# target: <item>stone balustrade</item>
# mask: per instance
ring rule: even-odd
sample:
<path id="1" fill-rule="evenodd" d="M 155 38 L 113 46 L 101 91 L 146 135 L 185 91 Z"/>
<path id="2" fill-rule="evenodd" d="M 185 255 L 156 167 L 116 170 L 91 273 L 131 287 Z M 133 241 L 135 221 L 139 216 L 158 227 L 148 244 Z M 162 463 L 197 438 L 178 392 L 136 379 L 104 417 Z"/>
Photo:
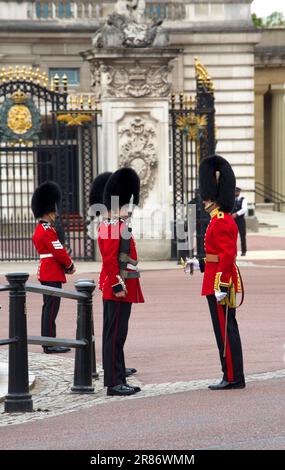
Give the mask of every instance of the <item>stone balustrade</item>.
<path id="1" fill-rule="evenodd" d="M 99 19 L 104 17 L 106 13 L 109 13 L 112 6 L 111 4 L 116 1 L 88 0 L 35 0 L 27 3 L 29 9 L 28 16 L 32 19 L 39 19 L 43 20 L 56 19 Z M 154 16 L 171 21 L 176 20 L 180 20 L 185 18 L 185 2 L 181 1 L 153 0 L 146 1 L 146 10 L 145 14 L 148 19 Z"/>
<path id="2" fill-rule="evenodd" d="M 92 1 L 90 0 L 36 0 L 31 3 L 30 7 L 31 11 L 29 16 L 34 19 L 43 19 L 41 20 L 50 19 L 97 19 L 102 17 L 103 6 L 103 2 L 99 0 Z"/>
<path id="3" fill-rule="evenodd" d="M 172 21 L 175 20 L 185 19 L 186 11 L 185 2 L 181 1 L 169 1 L 163 0 L 157 1 L 153 0 L 146 3 L 146 17 L 150 18 L 156 16 L 163 19 Z"/>

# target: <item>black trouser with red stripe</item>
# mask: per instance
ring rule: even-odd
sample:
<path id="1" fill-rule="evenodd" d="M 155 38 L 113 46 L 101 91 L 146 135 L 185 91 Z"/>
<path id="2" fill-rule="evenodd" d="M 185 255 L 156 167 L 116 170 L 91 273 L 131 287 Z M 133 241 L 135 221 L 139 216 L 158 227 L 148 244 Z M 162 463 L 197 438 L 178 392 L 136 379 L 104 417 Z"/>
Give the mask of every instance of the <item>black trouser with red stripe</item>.
<path id="1" fill-rule="evenodd" d="M 41 324 L 41 335 L 49 337 L 56 337 L 56 325 L 55 321 L 57 317 L 60 306 L 61 301 L 60 297 L 56 297 L 44 294 L 43 297 L 43 302 Z M 59 288 L 63 287 L 61 282 L 43 281 L 41 280 L 41 284 L 44 285 Z"/>
<path id="2" fill-rule="evenodd" d="M 102 343 L 103 355 L 104 381 L 104 386 L 111 387 L 117 385 L 126 383 L 125 374 L 124 346 L 127 336 L 129 319 L 131 312 L 132 303 L 108 300 L 103 300 L 103 339 Z"/>
<path id="3" fill-rule="evenodd" d="M 224 353 L 225 326 L 226 318 L 226 307 L 217 302 L 215 295 L 209 295 L 207 298 L 210 310 L 214 331 L 219 351 L 221 364 L 223 373 L 223 380 L 230 382 L 244 382 L 243 360 L 241 343 L 238 326 L 236 319 L 236 308 L 228 308 L 227 334 L 226 345 L 226 357 L 223 357 Z"/>

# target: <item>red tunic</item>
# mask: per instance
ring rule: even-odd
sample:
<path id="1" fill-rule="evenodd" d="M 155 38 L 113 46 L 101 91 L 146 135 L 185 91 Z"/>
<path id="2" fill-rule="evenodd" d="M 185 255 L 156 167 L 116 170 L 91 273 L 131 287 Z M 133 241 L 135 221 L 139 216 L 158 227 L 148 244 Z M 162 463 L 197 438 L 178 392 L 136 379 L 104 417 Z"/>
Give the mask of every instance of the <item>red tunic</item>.
<path id="1" fill-rule="evenodd" d="M 219 262 L 206 261 L 202 289 L 202 296 L 214 295 L 214 290 L 221 290 L 221 287 L 229 287 L 233 285 L 236 292 L 240 292 L 240 280 L 235 262 L 237 253 L 237 242 L 238 230 L 237 225 L 231 215 L 216 209 L 211 214 L 211 219 L 206 232 L 205 239 L 205 250 L 206 254 L 213 254 L 218 256 Z"/>
<path id="2" fill-rule="evenodd" d="M 122 302 L 143 303 L 144 300 L 140 284 L 139 278 L 125 279 L 125 283 L 127 291 L 126 297 L 121 298 L 117 298 L 114 294 L 112 286 L 114 286 L 119 283 L 118 277 L 120 274 L 120 269 L 118 260 L 120 244 L 120 236 L 123 222 L 120 220 L 113 219 L 102 222 L 98 230 L 98 243 L 102 258 L 102 268 L 99 279 L 99 289 L 103 291 L 103 300 L 110 300 Z M 130 250 L 129 257 L 137 261 L 137 254 L 133 236 L 130 240 Z"/>
<path id="3" fill-rule="evenodd" d="M 64 283 L 66 282 L 65 269 L 68 269 L 72 265 L 72 261 L 67 252 L 58 239 L 57 233 L 50 223 L 46 222 L 42 222 L 37 225 L 32 239 L 37 252 L 41 255 L 48 254 L 53 255 L 45 258 L 40 259 L 38 271 L 38 281 L 60 282 Z"/>

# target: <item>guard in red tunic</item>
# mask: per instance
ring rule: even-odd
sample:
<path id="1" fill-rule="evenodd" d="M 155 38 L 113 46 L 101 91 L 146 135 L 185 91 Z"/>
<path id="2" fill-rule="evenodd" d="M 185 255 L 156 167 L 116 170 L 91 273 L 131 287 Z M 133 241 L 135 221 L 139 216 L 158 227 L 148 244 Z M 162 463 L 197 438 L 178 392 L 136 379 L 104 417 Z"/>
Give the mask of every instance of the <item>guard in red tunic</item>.
<path id="1" fill-rule="evenodd" d="M 188 263 L 200 268 L 204 273 L 202 289 L 202 295 L 207 297 L 220 357 L 223 374 L 223 379 L 219 384 L 208 386 L 212 390 L 217 390 L 245 388 L 242 349 L 238 326 L 236 319 L 236 293 L 241 292 L 241 281 L 236 263 L 238 228 L 230 213 L 234 205 L 235 195 L 235 175 L 229 163 L 222 157 L 215 155 L 204 159 L 201 163 L 199 171 L 200 187 L 200 194 L 206 209 L 211 218 L 205 236 L 205 260 L 188 260 Z"/>
<path id="2" fill-rule="evenodd" d="M 66 274 L 73 274 L 75 270 L 73 262 L 59 240 L 54 225 L 57 215 L 57 208 L 60 204 L 61 194 L 59 187 L 53 182 L 47 181 L 39 186 L 34 192 L 31 203 L 33 214 L 39 221 L 34 233 L 32 240 L 37 251 L 40 256 L 40 260 L 38 270 L 38 280 L 44 285 L 61 288 L 62 284 L 66 282 Z M 56 297 L 47 295 L 43 295 L 43 300 L 41 328 L 41 335 L 48 337 L 56 337 L 56 325 L 55 321 L 60 307 L 60 297 Z M 58 347 L 47 346 L 43 347 L 44 353 L 64 353 L 70 351 L 70 349 L 62 346 Z"/>
<path id="3" fill-rule="evenodd" d="M 133 394 L 140 391 L 139 387 L 134 387 L 126 384 L 125 371 L 124 346 L 127 336 L 129 320 L 133 303 L 140 303 L 144 302 L 139 280 L 138 261 L 135 243 L 130 226 L 130 218 L 132 210 L 130 200 L 137 206 L 139 202 L 140 181 L 135 171 L 130 168 L 122 168 L 113 173 L 106 183 L 104 193 L 103 202 L 108 212 L 108 217 L 100 225 L 98 232 L 98 242 L 102 258 L 102 268 L 99 281 L 99 288 L 103 294 L 104 323 L 103 328 L 103 354 L 104 384 L 107 388 L 107 394 L 124 396 Z"/>
<path id="4" fill-rule="evenodd" d="M 98 175 L 97 175 L 92 184 L 89 197 L 90 213 L 95 219 L 95 226 L 92 230 L 93 237 L 95 237 L 96 229 L 95 227 L 97 226 L 97 231 L 101 223 L 104 218 L 104 213 L 106 216 L 106 209 L 103 203 L 103 196 L 105 187 L 108 180 L 112 174 L 111 172 L 104 172 Z M 129 377 L 137 372 L 137 369 L 130 367 L 125 367 L 125 377 Z M 104 357 L 104 350 L 103 355 Z"/>

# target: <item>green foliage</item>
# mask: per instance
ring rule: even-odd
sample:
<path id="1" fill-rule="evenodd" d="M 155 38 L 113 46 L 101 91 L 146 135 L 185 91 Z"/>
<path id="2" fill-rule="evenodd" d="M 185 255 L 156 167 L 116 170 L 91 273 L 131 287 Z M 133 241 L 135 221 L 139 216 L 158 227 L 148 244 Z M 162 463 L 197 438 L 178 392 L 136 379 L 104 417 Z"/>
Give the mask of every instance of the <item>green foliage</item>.
<path id="1" fill-rule="evenodd" d="M 252 15 L 252 21 L 255 27 L 259 28 L 263 28 L 264 27 L 263 20 L 262 18 L 258 17 L 257 16 L 254 12 Z"/>
<path id="2" fill-rule="evenodd" d="M 252 21 L 255 27 L 260 28 L 274 28 L 281 27 L 281 28 L 285 27 L 285 18 L 283 13 L 279 12 L 274 12 L 265 18 L 258 17 L 254 12 L 252 15 Z"/>

